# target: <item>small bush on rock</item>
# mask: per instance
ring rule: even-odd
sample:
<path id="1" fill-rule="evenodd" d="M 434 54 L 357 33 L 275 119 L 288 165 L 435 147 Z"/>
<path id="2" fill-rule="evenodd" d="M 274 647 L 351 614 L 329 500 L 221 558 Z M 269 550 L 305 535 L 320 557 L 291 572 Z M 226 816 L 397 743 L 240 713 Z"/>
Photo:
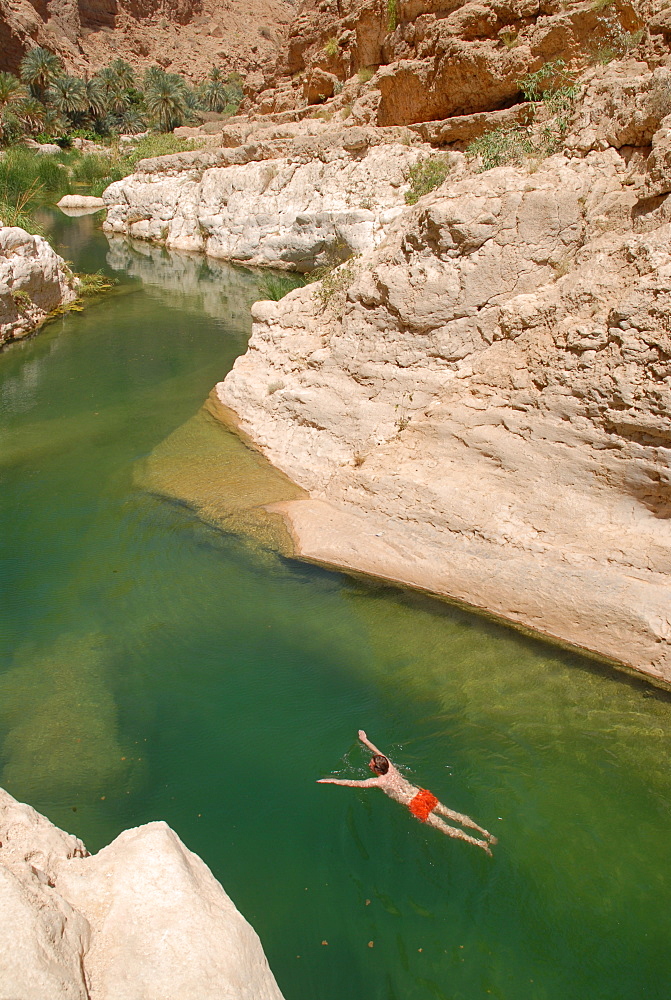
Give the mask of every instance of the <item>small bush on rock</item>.
<path id="1" fill-rule="evenodd" d="M 467 154 L 474 157 L 480 157 L 483 171 L 506 164 L 520 164 L 528 157 L 534 154 L 534 145 L 527 129 L 502 127 L 479 137 L 469 144 L 467 148 Z"/>
<path id="2" fill-rule="evenodd" d="M 444 182 L 450 170 L 449 159 L 445 156 L 435 156 L 423 160 L 411 167 L 409 172 L 410 188 L 405 195 L 406 204 L 413 205 L 424 195 L 434 190 Z"/>
<path id="3" fill-rule="evenodd" d="M 280 275 L 272 274 L 266 274 L 262 279 L 259 285 L 259 297 L 266 300 L 279 301 L 292 290 L 305 284 L 305 280 L 302 276 L 294 274 L 284 274 Z"/>
<path id="4" fill-rule="evenodd" d="M 344 295 L 356 276 L 356 269 L 355 260 L 360 256 L 358 254 L 345 263 L 328 272 L 321 280 L 320 285 L 316 292 L 321 304 L 325 308 Z"/>

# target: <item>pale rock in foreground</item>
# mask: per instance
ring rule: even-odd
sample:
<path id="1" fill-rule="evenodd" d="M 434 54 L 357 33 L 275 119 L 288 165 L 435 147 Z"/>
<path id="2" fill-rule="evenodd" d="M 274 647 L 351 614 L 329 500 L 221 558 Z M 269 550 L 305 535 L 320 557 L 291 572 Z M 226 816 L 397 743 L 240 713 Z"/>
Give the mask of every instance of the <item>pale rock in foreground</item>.
<path id="1" fill-rule="evenodd" d="M 0 224 L 0 345 L 9 340 L 22 337 L 34 330 L 54 309 L 71 302 L 77 297 L 75 277 L 64 261 L 41 236 L 30 234 L 18 227 L 5 227 Z"/>
<path id="2" fill-rule="evenodd" d="M 53 826 L 47 819 L 0 788 L 0 998 L 8 1000 L 156 1000 L 283 1000 L 255 932 L 242 916 L 204 863 L 187 849 L 166 823 L 156 822 L 123 833 L 95 856 L 88 856 L 82 842 Z"/>

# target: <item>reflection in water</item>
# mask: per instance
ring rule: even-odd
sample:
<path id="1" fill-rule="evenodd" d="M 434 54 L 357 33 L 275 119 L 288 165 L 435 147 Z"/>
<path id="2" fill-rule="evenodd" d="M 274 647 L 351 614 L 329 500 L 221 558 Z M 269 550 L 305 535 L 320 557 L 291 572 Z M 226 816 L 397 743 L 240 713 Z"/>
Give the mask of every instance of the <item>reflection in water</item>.
<path id="1" fill-rule="evenodd" d="M 142 281 L 145 292 L 159 296 L 162 302 L 177 309 L 188 308 L 222 321 L 238 330 L 251 332 L 250 306 L 258 297 L 258 276 L 248 269 L 232 266 L 226 262 L 183 251 L 170 251 L 163 247 L 108 233 L 109 249 L 106 260 L 111 269 Z"/>
<path id="2" fill-rule="evenodd" d="M 118 293 L 0 355 L 0 500 L 3 600 L 0 604 L 0 766 L 2 782 L 96 849 L 126 826 L 162 817 L 206 860 L 258 932 L 287 1000 L 316 996 L 323 1000 L 425 1000 L 434 995 L 456 1000 L 667 1000 L 671 966 L 668 950 L 671 702 L 667 696 L 592 663 L 419 595 L 350 579 L 249 548 L 234 533 L 248 529 L 273 546 L 281 541 L 256 508 L 295 490 L 210 416 L 202 403 L 244 347 L 256 279 L 250 272 L 141 244 L 107 240 L 84 221 L 58 220 L 60 241 L 72 240 L 77 269 L 122 268 Z M 500 836 L 494 860 L 428 830 L 379 793 L 316 785 L 315 778 L 335 771 L 365 776 L 365 757 L 355 743 L 361 725 L 414 779 Z"/>

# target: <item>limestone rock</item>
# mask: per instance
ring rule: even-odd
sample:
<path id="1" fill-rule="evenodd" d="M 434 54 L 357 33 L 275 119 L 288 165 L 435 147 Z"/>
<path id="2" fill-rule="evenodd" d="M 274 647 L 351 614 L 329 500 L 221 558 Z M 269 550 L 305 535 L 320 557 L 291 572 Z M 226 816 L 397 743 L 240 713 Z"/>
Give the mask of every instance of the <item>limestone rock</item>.
<path id="1" fill-rule="evenodd" d="M 659 67 L 651 73 L 646 64 L 631 59 L 617 61 L 594 70 L 587 77 L 577 115 L 565 143 L 567 149 L 584 153 L 591 149 L 620 148 L 624 146 L 649 146 L 662 121 L 671 111 L 671 71 L 665 67 Z"/>
<path id="2" fill-rule="evenodd" d="M 14 227 L 0 227 L 0 345 L 8 340 L 26 335 L 38 326 L 50 312 L 59 306 L 73 301 L 76 297 L 75 278 L 63 260 L 42 237 L 29 234 L 22 229 Z"/>
<path id="3" fill-rule="evenodd" d="M 94 857 L 62 866 L 57 881 L 58 889 L 86 916 L 92 928 L 91 944 L 86 957 L 92 1000 L 103 997 L 118 1000 L 138 1000 L 145 997 L 169 997 L 173 1000 L 253 1000 L 281 1000 L 281 995 L 270 972 L 258 938 L 203 862 L 186 849 L 174 832 L 166 824 L 158 822 L 125 832 Z"/>
<path id="4" fill-rule="evenodd" d="M 278 303 L 258 303 L 249 349 L 218 388 L 220 400 L 237 414 L 241 428 L 273 462 L 312 497 L 279 506 L 290 520 L 299 553 L 329 563 L 388 577 L 466 601 L 666 680 L 671 680 L 671 624 L 668 598 L 671 569 L 671 350 L 665 316 L 671 307 L 671 225 L 634 235 L 630 224 L 638 198 L 628 183 L 627 162 L 612 149 L 580 159 L 550 158 L 533 173 L 507 167 L 449 182 L 400 216 L 386 241 L 360 261 L 343 265 L 340 287 L 326 301 L 314 287 L 295 290 Z M 284 387 L 268 394 L 270 375 Z"/>
<path id="5" fill-rule="evenodd" d="M 57 829 L 50 822 L 0 789 L 0 987 L 2 996 L 16 1000 L 197 1000 L 283 1000 L 257 937 L 204 863 L 184 846 L 166 824 L 157 822 L 122 833 L 112 844 L 90 858 L 79 840 Z"/>
<path id="6" fill-rule="evenodd" d="M 64 210 L 97 211 L 105 207 L 104 199 L 100 197 L 88 196 L 73 194 L 69 194 L 62 197 L 57 204 L 60 209 Z"/>
<path id="7" fill-rule="evenodd" d="M 313 138 L 303 135 L 285 139 L 250 138 L 248 145 L 212 153 L 196 152 L 139 163 L 139 173 L 111 185 L 103 195 L 108 208 L 106 230 L 165 242 L 168 247 L 204 251 L 211 256 L 305 271 L 372 248 L 380 242 L 393 219 L 403 209 L 410 167 L 430 151 L 428 147 L 404 145 L 389 136 L 374 135 L 363 129 L 351 128 Z"/>

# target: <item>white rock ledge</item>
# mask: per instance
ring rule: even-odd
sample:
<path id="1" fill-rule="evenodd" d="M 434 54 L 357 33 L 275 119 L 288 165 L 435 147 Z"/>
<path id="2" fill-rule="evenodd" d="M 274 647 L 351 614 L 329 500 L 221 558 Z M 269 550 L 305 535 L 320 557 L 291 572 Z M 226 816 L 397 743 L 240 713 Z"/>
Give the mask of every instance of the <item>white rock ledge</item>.
<path id="1" fill-rule="evenodd" d="M 485 609 L 514 623 L 595 652 L 666 683 L 671 682 L 671 348 L 668 324 L 671 301 L 671 224 L 653 216 L 631 231 L 636 198 L 627 161 L 613 149 L 579 158 L 552 157 L 532 172 L 508 166 L 452 180 L 402 214 L 381 246 L 342 268 L 340 286 L 325 305 L 318 284 L 295 290 L 280 301 L 256 303 L 249 347 L 217 389 L 221 402 L 236 414 L 239 428 L 280 469 L 311 496 L 281 505 L 302 557 L 412 585 Z"/>
<path id="2" fill-rule="evenodd" d="M 156 822 L 124 832 L 95 856 L 89 856 L 82 842 L 54 826 L 47 819 L 0 788 L 0 995 L 15 1000 L 283 1000 L 258 938 L 202 860 L 188 850 L 164 822 Z"/>
<path id="3" fill-rule="evenodd" d="M 109 186 L 103 195 L 108 209 L 105 230 L 163 243 L 169 248 L 204 252 L 209 256 L 251 264 L 305 271 L 334 262 L 334 256 L 363 253 L 376 247 L 405 206 L 409 169 L 431 150 L 427 145 L 408 146 L 397 141 L 359 147 L 349 131 L 308 147 L 270 142 L 268 148 L 244 147 L 235 150 L 203 151 L 139 162 L 140 171 Z M 372 141 L 364 135 L 359 141 Z"/>

